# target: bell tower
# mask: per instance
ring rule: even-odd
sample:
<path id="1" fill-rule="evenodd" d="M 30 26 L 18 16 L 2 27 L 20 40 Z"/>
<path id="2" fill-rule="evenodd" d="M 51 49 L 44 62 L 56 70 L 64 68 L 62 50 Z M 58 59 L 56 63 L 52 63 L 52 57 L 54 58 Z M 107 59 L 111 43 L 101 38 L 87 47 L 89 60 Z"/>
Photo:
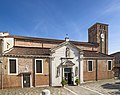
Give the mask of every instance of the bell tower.
<path id="1" fill-rule="evenodd" d="M 93 43 L 98 43 L 99 44 L 98 51 L 99 52 L 106 54 L 108 54 L 108 24 L 97 23 L 93 25 L 93 26 L 88 29 L 88 42 Z"/>

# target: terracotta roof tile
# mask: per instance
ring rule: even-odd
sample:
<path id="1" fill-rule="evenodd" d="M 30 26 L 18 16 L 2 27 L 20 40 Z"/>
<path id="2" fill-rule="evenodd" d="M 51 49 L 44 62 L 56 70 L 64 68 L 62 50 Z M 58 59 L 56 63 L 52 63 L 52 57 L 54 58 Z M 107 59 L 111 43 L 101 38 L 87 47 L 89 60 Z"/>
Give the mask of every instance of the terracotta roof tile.
<path id="1" fill-rule="evenodd" d="M 17 46 L 15 47 L 10 51 L 4 54 L 9 55 L 48 55 L 46 56 L 50 55 L 50 49 L 48 48 L 44 48 L 30 47 L 19 47 Z"/>
<path id="2" fill-rule="evenodd" d="M 103 57 L 112 57 L 112 56 L 98 52 L 94 51 L 83 51 L 84 53 L 83 52 L 84 57 L 100 57 L 98 58 Z"/>

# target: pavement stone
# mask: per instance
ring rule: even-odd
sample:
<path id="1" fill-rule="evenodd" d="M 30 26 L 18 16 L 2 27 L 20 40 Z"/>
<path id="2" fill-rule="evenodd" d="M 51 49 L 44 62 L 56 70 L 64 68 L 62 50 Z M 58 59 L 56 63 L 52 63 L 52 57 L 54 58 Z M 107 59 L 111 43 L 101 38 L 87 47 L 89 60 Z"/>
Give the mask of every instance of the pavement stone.
<path id="1" fill-rule="evenodd" d="M 92 90 L 97 91 L 105 95 L 120 95 L 120 80 L 111 79 L 107 80 L 109 79 L 105 80 L 101 80 L 96 82 L 92 82 L 81 85 L 82 86 L 88 88 Z"/>
<path id="2" fill-rule="evenodd" d="M 75 95 L 73 94 L 69 91 L 61 87 L 34 87 L 32 88 L 18 88 L 6 89 L 0 90 L 0 95 L 42 95 L 42 90 L 47 89 L 49 89 L 51 93 L 51 95 Z"/>
<path id="3" fill-rule="evenodd" d="M 101 95 L 97 93 L 83 88 L 84 87 L 78 86 L 65 86 L 72 91 L 74 91 L 74 92 L 78 94 L 76 95 Z"/>
<path id="4" fill-rule="evenodd" d="M 99 93 L 101 93 L 104 95 L 120 95 L 120 80 L 117 80 L 111 79 L 109 80 L 103 80 L 95 82 L 88 82 L 83 84 L 79 86 L 66 86 L 67 88 L 76 93 L 77 93 L 77 95 L 101 95 Z M 47 89 L 49 89 L 51 93 L 51 95 L 74 95 L 76 94 L 74 94 L 62 87 L 34 87 L 32 88 L 18 88 L 6 89 L 0 90 L 0 95 L 42 95 L 41 92 L 42 94 L 42 90 Z M 92 90 L 94 90 L 92 91 L 86 89 L 84 88 L 88 88 Z M 98 93 L 94 92 L 92 92 L 95 91 L 100 92 Z"/>

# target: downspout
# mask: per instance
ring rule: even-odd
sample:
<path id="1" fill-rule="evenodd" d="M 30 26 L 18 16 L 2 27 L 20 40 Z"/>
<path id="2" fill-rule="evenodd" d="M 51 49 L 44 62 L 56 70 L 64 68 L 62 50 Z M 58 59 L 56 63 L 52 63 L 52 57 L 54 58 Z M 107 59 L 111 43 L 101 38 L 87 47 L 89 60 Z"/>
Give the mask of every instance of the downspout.
<path id="1" fill-rule="evenodd" d="M 96 81 L 98 81 L 98 60 L 96 58 Z"/>
<path id="2" fill-rule="evenodd" d="M 80 79 L 80 51 L 79 54 L 79 72 L 78 70 L 79 74 L 79 81 Z"/>
<path id="3" fill-rule="evenodd" d="M 50 56 L 49 61 L 49 85 L 52 86 L 52 58 Z"/>

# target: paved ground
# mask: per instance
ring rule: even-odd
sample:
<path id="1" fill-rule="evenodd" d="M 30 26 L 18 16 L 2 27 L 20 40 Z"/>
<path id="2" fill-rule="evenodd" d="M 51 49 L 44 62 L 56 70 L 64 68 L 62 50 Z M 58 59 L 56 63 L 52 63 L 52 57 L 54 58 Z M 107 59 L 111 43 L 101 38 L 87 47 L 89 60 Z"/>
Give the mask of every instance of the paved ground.
<path id="1" fill-rule="evenodd" d="M 0 95 L 41 95 L 42 90 L 45 89 L 49 89 L 51 93 L 51 95 L 120 95 L 120 80 L 116 80 L 113 79 L 109 80 L 104 80 L 95 82 L 91 82 L 84 84 L 83 84 L 79 86 L 66 86 L 66 88 L 58 87 L 44 87 L 30 88 L 26 88 L 20 89 L 22 88 L 17 89 L 19 88 L 11 89 L 6 89 L 0 90 Z M 74 92 L 71 92 L 72 90 Z M 69 91 L 70 89 L 71 91 Z"/>
<path id="2" fill-rule="evenodd" d="M 108 79 L 110 80 L 103 80 L 95 82 L 91 82 L 83 84 L 79 86 L 65 86 L 74 92 L 78 95 L 120 95 L 120 80 Z"/>
<path id="3" fill-rule="evenodd" d="M 117 80 L 112 79 L 108 80 L 104 80 L 95 82 L 88 83 L 81 86 L 87 88 L 88 88 L 92 90 L 97 91 L 103 94 L 104 95 L 120 95 L 120 80 Z"/>
<path id="4" fill-rule="evenodd" d="M 97 93 L 86 89 L 80 86 L 65 86 L 68 88 L 72 91 L 73 91 L 77 94 L 75 95 L 101 95 Z"/>
<path id="5" fill-rule="evenodd" d="M 41 94 L 43 89 L 49 89 L 51 93 L 51 95 L 75 95 L 73 94 L 67 90 L 61 87 L 37 87 L 35 88 L 22 88 L 24 89 L 21 88 L 17 89 L 19 88 L 11 89 L 6 89 L 0 90 L 0 95 L 43 95 Z"/>

